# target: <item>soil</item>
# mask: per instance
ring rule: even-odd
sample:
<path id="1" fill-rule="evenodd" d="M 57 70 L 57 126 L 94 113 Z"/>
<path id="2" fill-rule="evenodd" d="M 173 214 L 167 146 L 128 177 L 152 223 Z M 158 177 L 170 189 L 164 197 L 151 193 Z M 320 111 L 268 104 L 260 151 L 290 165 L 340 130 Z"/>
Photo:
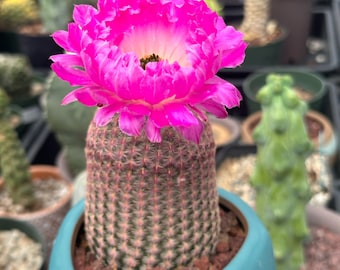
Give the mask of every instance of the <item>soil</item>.
<path id="1" fill-rule="evenodd" d="M 199 258 L 194 261 L 193 266 L 187 267 L 183 266 L 178 268 L 178 270 L 216 270 L 223 269 L 230 261 L 238 251 L 242 244 L 246 234 L 243 227 L 233 212 L 230 211 L 221 207 L 220 209 L 221 223 L 220 241 L 217 245 L 216 254 Z M 112 267 L 103 266 L 101 262 L 96 259 L 94 255 L 90 250 L 85 236 L 84 227 L 82 227 L 79 234 L 76 242 L 74 262 L 74 270 L 112 270 Z M 167 270 L 160 267 L 156 267 L 148 270 Z"/>
<path id="2" fill-rule="evenodd" d="M 27 210 L 23 206 L 18 204 L 14 204 L 12 200 L 9 195 L 4 188 L 0 188 L 0 213 L 10 213 L 14 214 L 24 213 L 41 210 L 57 203 L 68 191 L 68 187 L 61 181 L 56 181 L 53 179 L 46 179 L 48 180 L 36 181 L 33 182 L 33 186 L 37 203 L 34 209 Z"/>
<path id="3" fill-rule="evenodd" d="M 220 241 L 217 247 L 216 254 L 209 257 L 205 257 L 195 260 L 193 266 L 189 267 L 179 267 L 178 270 L 222 270 L 230 261 L 239 249 L 244 240 L 245 233 L 243 228 L 233 213 L 221 208 L 221 227 L 222 231 Z M 299 270 L 339 270 L 340 260 L 340 235 L 334 233 L 321 227 L 312 226 L 314 227 L 310 227 L 310 240 L 306 242 L 305 251 L 305 256 L 306 264 Z M 95 257 L 91 252 L 86 242 L 84 229 L 82 228 L 81 232 L 78 236 L 74 260 L 75 270 L 112 270 L 112 268 L 103 266 Z M 160 268 L 149 269 L 152 270 L 164 270 Z M 230 243 L 234 243 L 232 247 Z"/>

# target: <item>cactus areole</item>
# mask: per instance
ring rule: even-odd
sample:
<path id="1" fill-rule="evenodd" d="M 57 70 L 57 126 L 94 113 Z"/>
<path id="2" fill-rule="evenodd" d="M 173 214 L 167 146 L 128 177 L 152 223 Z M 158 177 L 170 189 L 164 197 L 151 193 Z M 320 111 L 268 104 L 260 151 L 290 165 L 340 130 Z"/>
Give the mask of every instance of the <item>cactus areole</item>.
<path id="1" fill-rule="evenodd" d="M 189 265 L 195 258 L 212 253 L 217 243 L 219 230 L 218 198 L 215 180 L 215 148 L 211 128 L 207 120 L 206 111 L 220 118 L 227 116 L 226 107 L 231 108 L 240 104 L 241 96 L 236 87 L 216 75 L 219 69 L 236 67 L 243 62 L 246 46 L 242 34 L 230 26 L 226 26 L 222 18 L 208 8 L 205 2 L 200 0 L 178 1 L 143 0 L 139 1 L 109 1 L 99 0 L 97 8 L 87 5 L 75 6 L 73 15 L 74 21 L 68 25 L 68 31 L 59 30 L 53 34 L 54 41 L 66 50 L 65 54 L 52 56 L 52 68 L 59 77 L 78 87 L 64 98 L 63 104 L 78 101 L 87 106 L 99 107 L 88 130 L 86 147 L 87 170 L 88 174 L 86 196 L 85 229 L 91 249 L 104 263 L 119 269 L 147 269 L 153 267 L 173 269 L 181 265 Z"/>

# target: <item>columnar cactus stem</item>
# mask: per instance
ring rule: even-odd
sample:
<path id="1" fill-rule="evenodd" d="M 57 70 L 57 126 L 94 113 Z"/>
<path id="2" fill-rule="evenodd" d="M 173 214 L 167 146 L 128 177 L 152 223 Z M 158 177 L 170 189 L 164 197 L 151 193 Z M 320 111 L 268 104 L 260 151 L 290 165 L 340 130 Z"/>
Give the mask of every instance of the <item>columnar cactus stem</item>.
<path id="1" fill-rule="evenodd" d="M 219 226 L 218 199 L 215 176 L 215 146 L 210 125 L 207 123 L 199 145 L 183 139 L 173 128 L 162 129 L 162 143 L 152 143 L 143 135 L 136 137 L 131 137 L 124 134 L 118 129 L 117 118 L 108 125 L 103 127 L 97 127 L 93 122 L 89 128 L 86 151 L 88 177 L 87 181 L 85 221 L 87 236 L 91 247 L 96 255 L 108 264 L 119 269 L 147 269 L 158 266 L 167 269 L 174 269 L 180 265 L 188 265 L 196 258 L 213 253 L 218 240 Z"/>
<path id="2" fill-rule="evenodd" d="M 0 88 L 0 165 L 2 177 L 4 185 L 14 202 L 22 205 L 27 208 L 29 208 L 33 206 L 35 202 L 33 188 L 31 182 L 31 176 L 29 172 L 29 163 L 26 158 L 26 156 L 15 131 L 6 117 L 7 107 L 9 103 L 9 99 L 6 93 Z"/>
<path id="3" fill-rule="evenodd" d="M 304 115 L 307 109 L 306 104 L 298 98 L 292 87 L 293 83 L 289 76 L 269 75 L 267 79 L 267 83 L 259 92 L 257 96 L 262 105 L 262 117 L 253 134 L 254 139 L 258 146 L 257 160 L 251 181 L 256 190 L 256 211 L 270 232 L 273 241 L 274 251 L 277 261 L 277 270 L 297 270 L 304 263 L 303 242 L 308 234 L 308 229 L 305 217 L 305 207 L 310 198 L 310 193 L 305 165 L 305 160 L 314 148 L 308 137 L 304 122 Z"/>
<path id="4" fill-rule="evenodd" d="M 240 27 L 239 30 L 245 34 L 245 40 L 250 41 L 256 40 L 259 42 L 267 40 L 267 27 L 270 17 L 270 6 L 271 0 L 245 0 L 244 5 L 244 18 Z"/>

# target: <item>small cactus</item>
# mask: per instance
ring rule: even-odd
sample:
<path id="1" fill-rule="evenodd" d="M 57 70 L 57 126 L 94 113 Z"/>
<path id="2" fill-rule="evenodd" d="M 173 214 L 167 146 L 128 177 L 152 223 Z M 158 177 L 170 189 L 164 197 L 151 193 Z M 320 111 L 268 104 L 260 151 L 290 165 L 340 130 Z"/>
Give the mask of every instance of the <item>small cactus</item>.
<path id="1" fill-rule="evenodd" d="M 293 83 L 291 77 L 272 74 L 267 77 L 266 85 L 258 93 L 257 97 L 262 106 L 262 117 L 253 134 L 254 139 L 258 147 L 257 159 L 254 172 L 251 178 L 251 182 L 256 190 L 256 211 L 268 229 L 272 238 L 278 270 L 298 270 L 304 262 L 303 242 L 308 235 L 308 229 L 305 217 L 305 207 L 309 200 L 311 194 L 307 180 L 307 174 L 304 161 L 313 150 L 313 145 L 308 136 L 304 121 L 304 115 L 307 109 L 306 104 L 298 98 L 292 87 Z"/>
<path id="2" fill-rule="evenodd" d="M 28 95 L 31 90 L 31 84 L 33 80 L 33 71 L 29 61 L 26 56 L 19 54 L 0 54 L 0 87 L 5 90 L 11 100 L 14 100 Z"/>
<path id="3" fill-rule="evenodd" d="M 9 98 L 4 90 L 0 89 L 0 168 L 5 187 L 14 202 L 20 204 L 26 208 L 34 207 L 35 202 L 34 193 L 31 181 L 31 176 L 29 170 L 29 164 L 28 160 L 15 131 L 7 118 L 7 107 L 9 103 Z"/>
<path id="4" fill-rule="evenodd" d="M 38 7 L 35 0 L 0 0 L 0 29 L 7 31 L 14 31 L 25 24 L 33 23 L 38 21 L 39 19 Z"/>

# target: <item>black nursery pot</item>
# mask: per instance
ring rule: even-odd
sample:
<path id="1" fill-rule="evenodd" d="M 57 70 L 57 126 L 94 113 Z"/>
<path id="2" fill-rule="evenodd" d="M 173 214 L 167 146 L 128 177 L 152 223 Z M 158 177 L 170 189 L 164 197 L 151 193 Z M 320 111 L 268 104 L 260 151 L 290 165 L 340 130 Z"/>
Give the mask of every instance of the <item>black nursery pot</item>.
<path id="1" fill-rule="evenodd" d="M 27 56 L 31 64 L 34 69 L 48 69 L 52 62 L 48 58 L 52 55 L 63 53 L 62 48 L 55 43 L 51 36 L 47 35 L 38 35 L 34 36 L 25 34 L 20 34 L 18 37 L 20 47 L 20 51 Z"/>

